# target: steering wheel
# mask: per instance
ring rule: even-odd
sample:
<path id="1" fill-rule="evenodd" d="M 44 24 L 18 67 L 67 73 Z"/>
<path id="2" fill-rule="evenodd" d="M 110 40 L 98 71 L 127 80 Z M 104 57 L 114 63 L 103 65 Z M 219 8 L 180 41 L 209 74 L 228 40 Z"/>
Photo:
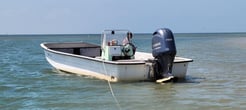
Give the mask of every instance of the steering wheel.
<path id="1" fill-rule="evenodd" d="M 122 51 L 125 56 L 130 56 L 130 57 L 135 55 L 136 49 L 135 45 L 131 43 L 128 43 L 124 45 Z"/>

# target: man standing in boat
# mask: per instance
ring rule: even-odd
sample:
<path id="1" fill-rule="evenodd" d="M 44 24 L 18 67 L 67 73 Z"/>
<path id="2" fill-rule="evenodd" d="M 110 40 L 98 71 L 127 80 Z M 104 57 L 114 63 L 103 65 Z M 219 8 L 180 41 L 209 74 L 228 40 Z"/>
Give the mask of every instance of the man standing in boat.
<path id="1" fill-rule="evenodd" d="M 127 59 L 133 59 L 135 54 L 136 48 L 134 45 L 135 44 L 132 44 L 131 40 L 133 36 L 134 35 L 130 32 L 127 32 L 127 36 L 123 39 L 122 43 L 123 47 L 122 51 L 124 55 L 124 58 Z"/>
<path id="2" fill-rule="evenodd" d="M 129 43 L 131 43 L 132 36 L 133 36 L 131 32 L 127 32 L 127 35 L 123 41 L 122 44 L 125 45 Z"/>

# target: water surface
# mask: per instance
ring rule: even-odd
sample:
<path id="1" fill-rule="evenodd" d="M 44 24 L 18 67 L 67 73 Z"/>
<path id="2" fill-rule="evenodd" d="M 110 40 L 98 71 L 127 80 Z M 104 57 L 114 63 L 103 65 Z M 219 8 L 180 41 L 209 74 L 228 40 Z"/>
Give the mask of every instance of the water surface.
<path id="1" fill-rule="evenodd" d="M 118 109 L 127 110 L 158 110 L 167 109 L 198 110 L 196 109 L 205 110 L 212 109 L 235 110 L 246 109 L 246 56 L 246 33 L 217 33 L 215 34 L 175 34 L 176 45 L 178 50 L 177 55 L 195 59 L 189 66 L 186 79 L 187 80 L 174 83 L 169 83 L 161 85 L 150 82 L 116 83 L 111 84 L 115 95 L 120 104 L 118 106 L 112 96 L 107 82 L 102 80 L 95 79 L 88 77 L 64 73 L 57 71 L 49 65 L 45 59 L 43 51 L 39 45 L 42 42 L 69 42 L 82 41 L 91 42 L 96 44 L 100 44 L 100 35 L 95 34 L 69 35 L 0 35 L 0 109 L 18 109 L 22 110 L 31 109 L 80 109 L 86 110 L 97 109 L 114 110 Z M 151 52 L 151 34 L 134 34 L 134 41 L 139 51 Z"/>

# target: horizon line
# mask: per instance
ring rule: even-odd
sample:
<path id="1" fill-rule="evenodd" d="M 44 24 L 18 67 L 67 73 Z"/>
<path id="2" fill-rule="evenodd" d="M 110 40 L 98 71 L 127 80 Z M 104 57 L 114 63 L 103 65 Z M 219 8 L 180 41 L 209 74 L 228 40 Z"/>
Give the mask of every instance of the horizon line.
<path id="1" fill-rule="evenodd" d="M 20 34 L 18 33 L 16 34 L 0 34 L 0 36 L 8 36 L 23 35 L 29 35 L 27 36 L 34 35 L 97 35 L 102 33 L 20 33 Z M 178 33 L 172 32 L 175 34 L 231 34 L 242 33 L 246 33 L 246 32 L 176 32 Z M 136 32 L 138 33 L 133 33 L 136 34 L 153 34 L 151 33 L 142 33 Z"/>

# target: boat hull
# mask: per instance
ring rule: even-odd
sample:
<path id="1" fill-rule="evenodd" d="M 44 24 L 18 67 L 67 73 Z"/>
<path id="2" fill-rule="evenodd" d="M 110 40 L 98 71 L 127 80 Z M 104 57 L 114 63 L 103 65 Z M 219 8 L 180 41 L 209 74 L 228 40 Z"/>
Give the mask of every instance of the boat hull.
<path id="1" fill-rule="evenodd" d="M 101 61 L 93 60 L 89 60 L 85 58 L 70 56 L 53 53 L 54 52 L 45 51 L 46 59 L 53 67 L 59 70 L 67 72 L 72 73 L 89 76 L 95 77 L 100 79 L 109 80 L 113 82 L 122 81 L 131 81 L 144 80 L 148 79 L 147 77 L 145 64 L 144 63 L 140 63 L 132 65 L 122 64 L 120 65 L 108 63 Z"/>

